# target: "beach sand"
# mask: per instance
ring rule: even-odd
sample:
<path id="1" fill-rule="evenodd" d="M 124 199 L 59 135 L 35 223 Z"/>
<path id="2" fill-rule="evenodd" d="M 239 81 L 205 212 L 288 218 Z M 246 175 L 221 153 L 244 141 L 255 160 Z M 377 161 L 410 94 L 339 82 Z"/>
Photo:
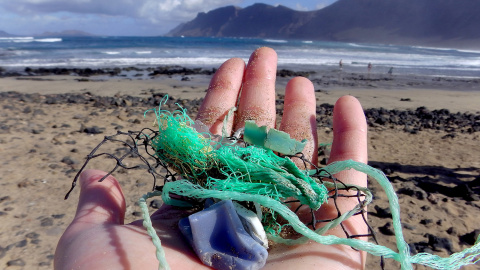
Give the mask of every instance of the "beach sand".
<path id="1" fill-rule="evenodd" d="M 0 99 L 0 269 L 52 269 L 54 252 L 58 239 L 74 216 L 79 191 L 78 187 L 67 201 L 63 199 L 71 184 L 73 178 L 82 165 L 87 154 L 107 135 L 116 134 L 117 130 L 139 130 L 152 125 L 154 118 L 144 118 L 143 113 L 149 106 L 132 106 L 125 95 L 149 99 L 153 93 L 167 93 L 190 110 L 193 117 L 208 86 L 209 75 L 195 75 L 182 82 L 183 76 L 161 76 L 147 80 L 116 78 L 98 80 L 93 77 L 81 80 L 75 76 L 8 77 L 0 79 L 0 92 L 17 91 Z M 458 127 L 409 129 L 402 125 L 389 124 L 376 121 L 369 126 L 369 164 L 381 169 L 387 174 L 398 193 L 406 241 L 418 249 L 444 256 L 468 247 L 469 235 L 479 229 L 480 203 L 480 133 Z M 385 82 L 396 85 L 384 85 L 382 81 L 369 81 L 370 86 L 354 80 L 339 80 L 350 85 L 328 84 L 318 76 L 314 82 L 318 103 L 334 104 L 337 98 L 346 94 L 355 95 L 366 109 L 383 107 L 387 109 L 412 110 L 424 105 L 428 110 L 447 109 L 451 113 L 470 113 L 474 119 L 480 113 L 480 84 L 472 85 L 467 82 L 443 82 L 439 86 L 426 79 L 410 78 L 414 83 L 421 80 L 422 84 L 408 84 L 409 78 L 395 78 Z M 138 219 L 139 208 L 135 201 L 152 188 L 152 178 L 142 170 L 120 170 L 114 174 L 122 185 L 127 203 L 126 223 Z M 379 243 L 394 249 L 395 238 L 390 233 L 387 198 L 379 185 L 371 181 L 370 186 L 374 193 L 375 201 L 369 208 L 369 222 L 376 230 Z M 93 101 L 77 102 L 73 98 L 69 101 L 52 102 L 51 94 L 69 94 L 79 93 L 85 97 L 100 96 L 116 97 L 118 102 L 106 106 Z M 332 140 L 331 126 L 319 123 L 319 141 L 328 142 Z M 112 160 L 96 160 L 88 167 L 109 170 L 113 165 Z M 378 258 L 369 256 L 368 269 L 380 269 Z M 279 78 L 278 91 L 281 98 L 287 78 Z M 398 265 L 387 259 L 385 269 L 398 269 Z M 108 149 L 113 152 L 120 146 L 116 145 Z M 130 160 L 129 164 L 136 164 L 138 160 Z M 464 269 L 479 269 L 474 266 Z"/>

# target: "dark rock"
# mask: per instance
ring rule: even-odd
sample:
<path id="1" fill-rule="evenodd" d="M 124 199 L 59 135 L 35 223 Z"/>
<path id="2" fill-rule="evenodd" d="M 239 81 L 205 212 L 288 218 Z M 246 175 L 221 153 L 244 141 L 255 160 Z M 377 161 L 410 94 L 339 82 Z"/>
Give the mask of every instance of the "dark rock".
<path id="1" fill-rule="evenodd" d="M 12 127 L 6 125 L 0 124 L 0 134 L 6 134 L 10 132 L 10 128 Z"/>
<path id="2" fill-rule="evenodd" d="M 480 131 L 480 113 L 452 113 L 447 110 L 429 110 L 424 107 L 420 107 L 415 110 L 389 110 L 382 108 L 375 108 L 364 110 L 369 126 L 404 126 L 404 131 L 414 134 L 418 133 L 425 129 L 443 130 L 447 132 L 446 138 L 450 138 L 462 133 L 472 133 Z M 120 95 L 115 97 L 95 96 L 90 93 L 76 94 L 53 94 L 49 95 L 33 94 L 23 94 L 15 92 L 0 92 L 0 100 L 8 98 L 28 103 L 65 104 L 71 103 L 86 104 L 104 108 L 125 107 L 136 107 L 149 108 L 158 106 L 166 93 L 156 93 L 152 89 L 150 97 L 145 98 Z M 323 127 L 332 127 L 332 120 L 333 106 L 328 104 L 322 104 L 317 107 L 319 125 Z M 162 67 L 148 70 L 160 74 L 179 74 L 184 75 L 200 73 L 210 73 L 199 69 L 191 69 L 179 67 Z M 177 109 L 173 102 L 186 105 L 190 111 L 194 111 L 202 103 L 201 99 L 192 100 L 174 99 L 170 98 L 169 103 L 161 108 L 166 109 Z M 117 73 L 119 70 L 107 69 L 103 70 L 73 69 L 66 69 L 73 74 L 104 74 Z M 79 131 L 91 134 L 98 134 L 104 131 L 99 127 L 82 127 Z M 44 127 L 27 126 L 24 130 L 38 134 L 44 131 Z M 0 125 L 0 133 L 10 133 L 11 126 Z M 26 108 L 31 106 L 25 106 L 26 113 L 32 110 L 34 115 L 42 115 L 46 112 Z M 58 72 L 58 70 L 42 69 L 31 69 L 43 73 Z M 355 76 L 351 79 L 358 81 L 369 79 L 361 76 Z M 280 71 L 279 74 L 292 75 L 287 71 Z"/>
<path id="3" fill-rule="evenodd" d="M 41 224 L 40 224 L 42 227 L 51 226 L 53 225 L 53 219 L 49 217 L 47 217 L 42 219 L 41 220 Z"/>
<path id="4" fill-rule="evenodd" d="M 392 215 L 390 210 L 387 206 L 387 208 L 383 208 L 377 205 L 375 205 L 374 208 L 376 211 L 376 213 L 372 213 L 376 216 L 382 218 L 392 218 Z"/>
<path id="5" fill-rule="evenodd" d="M 25 240 L 18 241 L 20 242 L 15 243 L 15 247 L 25 247 L 27 244 L 27 240 L 23 239 Z"/>
<path id="6" fill-rule="evenodd" d="M 0 247 L 0 259 L 2 259 L 5 255 L 7 251 L 6 248 L 5 248 L 1 246 Z"/>
<path id="7" fill-rule="evenodd" d="M 480 234 L 480 229 L 477 229 L 471 232 L 466 234 L 459 237 L 460 241 L 466 244 L 470 245 L 474 245 L 477 239 L 479 238 Z"/>
<path id="8" fill-rule="evenodd" d="M 83 129 L 83 132 L 89 134 L 99 134 L 103 133 L 103 129 L 98 127 L 99 126 L 95 126 L 91 127 L 87 127 Z"/>
<path id="9" fill-rule="evenodd" d="M 414 197 L 420 200 L 423 200 L 427 198 L 428 196 L 426 192 L 422 189 L 413 185 L 409 186 L 407 186 L 399 189 L 397 192 L 397 194 L 404 194 L 409 196 Z"/>
<path id="10" fill-rule="evenodd" d="M 32 112 L 32 110 L 30 106 L 28 106 L 24 108 L 23 113 L 27 114 Z"/>
<path id="11" fill-rule="evenodd" d="M 142 212 L 138 211 L 134 211 L 132 214 L 133 216 L 138 217 L 142 217 Z"/>
<path id="12" fill-rule="evenodd" d="M 446 232 L 451 235 L 457 235 L 458 233 L 457 229 L 455 228 L 457 227 L 451 227 L 449 228 L 448 228 Z"/>
<path id="13" fill-rule="evenodd" d="M 64 217 L 66 215 L 64 214 L 54 214 L 51 216 L 55 219 L 60 219 Z"/>
<path id="14" fill-rule="evenodd" d="M 383 170 L 384 174 L 387 175 L 391 175 L 393 172 L 394 171 L 390 168 L 387 168 Z"/>
<path id="15" fill-rule="evenodd" d="M 451 255 L 453 252 L 453 245 L 450 239 L 446 238 L 439 237 L 431 234 L 426 234 L 426 237 L 428 237 L 428 244 L 433 250 L 438 251 L 442 249 L 444 249 L 448 251 Z"/>
<path id="16" fill-rule="evenodd" d="M 0 203 L 3 203 L 5 201 L 11 200 L 11 197 L 9 196 L 4 196 L 0 198 Z"/>
<path id="17" fill-rule="evenodd" d="M 392 223 L 391 222 L 387 222 L 384 226 L 378 228 L 381 233 L 385 235 L 391 235 L 389 236 L 395 235 L 395 234 Z"/>
<path id="18" fill-rule="evenodd" d="M 51 169 L 57 169 L 61 166 L 60 165 L 55 163 L 52 163 L 47 166 Z"/>
<path id="19" fill-rule="evenodd" d="M 403 228 L 414 231 L 416 228 L 416 227 L 410 224 L 406 223 L 402 223 Z"/>
<path id="20" fill-rule="evenodd" d="M 476 201 L 480 200 L 480 195 L 476 193 L 473 189 L 476 188 L 474 180 L 470 183 L 463 183 L 458 185 L 451 190 L 452 197 L 453 196 L 458 197 L 462 197 L 464 200 L 469 201 Z"/>
<path id="21" fill-rule="evenodd" d="M 25 261 L 24 263 L 23 259 L 14 259 L 16 260 L 11 260 L 6 263 L 7 266 L 25 266 Z"/>
<path id="22" fill-rule="evenodd" d="M 430 206 L 426 205 L 425 205 L 421 207 L 421 210 L 424 211 L 428 211 L 432 208 Z"/>
<path id="23" fill-rule="evenodd" d="M 34 115 L 48 115 L 41 109 L 35 109 L 33 112 Z"/>
<path id="24" fill-rule="evenodd" d="M 320 162 L 321 165 L 327 165 L 327 158 L 322 158 L 322 160 Z"/>
<path id="25" fill-rule="evenodd" d="M 35 134 L 39 134 L 43 132 L 45 128 L 44 126 L 39 124 L 33 123 L 29 123 L 27 127 L 23 129 L 27 132 L 29 132 Z"/>
<path id="26" fill-rule="evenodd" d="M 442 135 L 442 139 L 454 138 L 458 135 L 455 133 L 451 133 L 447 134 L 443 136 Z"/>
<path id="27" fill-rule="evenodd" d="M 382 115 L 377 118 L 376 119 L 374 122 L 374 123 L 382 125 L 386 125 L 384 124 L 388 123 L 388 119 L 384 116 Z"/>
<path id="28" fill-rule="evenodd" d="M 433 223 L 433 220 L 431 219 L 422 219 L 420 222 L 420 224 L 427 225 L 429 225 Z"/>
<path id="29" fill-rule="evenodd" d="M 35 232 L 31 232 L 27 234 L 26 233 L 25 237 L 31 239 L 37 239 L 39 236 L 39 234 Z"/>
<path id="30" fill-rule="evenodd" d="M 33 182 L 27 179 L 25 179 L 17 183 L 17 187 L 22 188 L 26 188 L 30 186 L 33 186 L 34 184 Z"/>
<path id="31" fill-rule="evenodd" d="M 78 162 L 70 157 L 66 156 L 67 157 L 63 157 L 61 161 L 63 163 L 69 165 L 73 165 L 78 163 Z"/>
<path id="32" fill-rule="evenodd" d="M 151 201 L 150 205 L 152 208 L 159 209 L 163 203 L 163 201 L 158 199 L 155 199 Z"/>
<path id="33" fill-rule="evenodd" d="M 41 240 L 39 239 L 33 239 L 33 241 L 32 239 L 30 243 L 36 245 L 40 244 L 41 242 Z"/>

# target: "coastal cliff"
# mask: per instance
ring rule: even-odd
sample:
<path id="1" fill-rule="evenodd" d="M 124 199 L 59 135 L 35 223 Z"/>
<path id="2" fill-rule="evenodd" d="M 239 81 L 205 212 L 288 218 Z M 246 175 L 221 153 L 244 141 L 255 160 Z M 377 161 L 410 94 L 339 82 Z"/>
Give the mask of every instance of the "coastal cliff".
<path id="1" fill-rule="evenodd" d="M 244 8 L 229 6 L 198 14 L 196 18 L 191 21 L 181 24 L 169 32 L 167 36 L 198 36 L 272 38 L 372 43 L 458 47 L 480 48 L 480 1 L 457 0 L 339 0 L 333 4 L 320 10 L 308 11 L 296 11 L 281 5 L 277 6 L 262 4 L 257 4 Z"/>

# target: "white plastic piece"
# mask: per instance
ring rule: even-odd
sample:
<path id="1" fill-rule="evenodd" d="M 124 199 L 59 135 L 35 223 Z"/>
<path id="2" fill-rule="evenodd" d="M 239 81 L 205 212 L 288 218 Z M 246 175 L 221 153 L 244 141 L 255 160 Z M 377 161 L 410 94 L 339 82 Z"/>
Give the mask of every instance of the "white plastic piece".
<path id="1" fill-rule="evenodd" d="M 236 202 L 233 202 L 236 211 L 246 231 L 259 243 L 268 250 L 268 240 L 265 231 L 261 222 L 257 215 L 253 212 L 241 205 Z"/>

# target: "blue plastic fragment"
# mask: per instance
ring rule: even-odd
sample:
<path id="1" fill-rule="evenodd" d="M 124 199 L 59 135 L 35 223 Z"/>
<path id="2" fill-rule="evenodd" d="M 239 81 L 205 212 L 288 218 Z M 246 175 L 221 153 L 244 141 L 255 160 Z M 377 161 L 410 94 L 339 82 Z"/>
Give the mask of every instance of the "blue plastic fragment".
<path id="1" fill-rule="evenodd" d="M 268 254 L 266 249 L 246 232 L 231 200 L 225 200 L 219 202 L 204 210 L 180 220 L 179 227 L 181 231 L 187 239 L 199 258 L 205 265 L 210 266 L 218 270 L 253 270 L 260 269 L 265 265 Z"/>

